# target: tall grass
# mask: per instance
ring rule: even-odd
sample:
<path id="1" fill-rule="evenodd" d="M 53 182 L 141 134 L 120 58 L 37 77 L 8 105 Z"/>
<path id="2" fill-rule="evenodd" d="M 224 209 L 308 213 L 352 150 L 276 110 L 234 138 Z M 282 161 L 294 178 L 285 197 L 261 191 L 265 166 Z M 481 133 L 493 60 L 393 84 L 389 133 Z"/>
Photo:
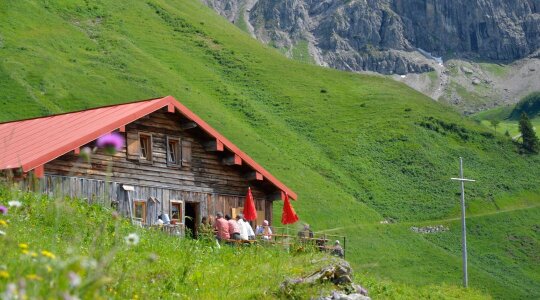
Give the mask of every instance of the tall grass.
<path id="1" fill-rule="evenodd" d="M 9 299 L 9 294 L 37 298 L 62 298 L 76 297 L 86 299 L 106 298 L 129 299 L 173 298 L 212 299 L 232 298 L 239 299 L 271 299 L 280 295 L 279 286 L 286 277 L 296 277 L 313 271 L 327 261 L 322 254 L 311 251 L 291 254 L 280 247 L 267 246 L 239 247 L 224 246 L 219 247 L 213 242 L 206 242 L 169 236 L 159 231 L 134 227 L 126 220 L 118 217 L 117 213 L 98 205 L 89 205 L 78 200 L 64 199 L 52 199 L 29 193 L 20 193 L 3 187 L 0 191 L 0 204 L 7 206 L 8 200 L 16 199 L 23 204 L 19 207 L 10 207 L 7 215 L 1 215 L 3 234 L 0 238 L 0 292 Z M 296 291 L 295 298 L 315 293 L 313 288 Z M 138 242 L 125 239 L 132 234 L 139 238 Z M 326 288 L 316 287 L 317 292 L 324 293 Z"/>

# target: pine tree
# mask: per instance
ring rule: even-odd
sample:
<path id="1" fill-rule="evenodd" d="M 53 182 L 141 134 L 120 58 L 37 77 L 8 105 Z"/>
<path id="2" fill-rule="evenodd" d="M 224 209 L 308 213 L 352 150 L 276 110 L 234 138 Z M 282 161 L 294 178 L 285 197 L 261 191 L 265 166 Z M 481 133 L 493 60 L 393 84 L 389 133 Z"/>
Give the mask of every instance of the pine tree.
<path id="1" fill-rule="evenodd" d="M 526 153 L 532 153 L 537 154 L 539 151 L 539 142 L 538 138 L 535 133 L 534 129 L 527 114 L 524 111 L 521 115 L 519 123 L 519 129 L 522 135 L 522 151 Z"/>

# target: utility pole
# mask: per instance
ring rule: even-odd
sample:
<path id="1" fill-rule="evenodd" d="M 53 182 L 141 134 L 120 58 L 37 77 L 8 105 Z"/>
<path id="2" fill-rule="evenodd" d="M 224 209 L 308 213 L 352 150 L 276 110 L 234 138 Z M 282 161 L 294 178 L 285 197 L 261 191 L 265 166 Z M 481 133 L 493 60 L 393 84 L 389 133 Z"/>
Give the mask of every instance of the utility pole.
<path id="1" fill-rule="evenodd" d="M 464 186 L 464 182 L 475 182 L 475 180 L 469 179 L 464 178 L 463 173 L 463 160 L 460 156 L 460 178 L 451 178 L 451 180 L 456 180 L 461 182 L 461 212 L 462 234 L 462 252 L 463 274 L 463 284 L 466 289 L 468 286 L 468 278 L 467 257 L 467 253 L 466 230 L 465 209 Z"/>

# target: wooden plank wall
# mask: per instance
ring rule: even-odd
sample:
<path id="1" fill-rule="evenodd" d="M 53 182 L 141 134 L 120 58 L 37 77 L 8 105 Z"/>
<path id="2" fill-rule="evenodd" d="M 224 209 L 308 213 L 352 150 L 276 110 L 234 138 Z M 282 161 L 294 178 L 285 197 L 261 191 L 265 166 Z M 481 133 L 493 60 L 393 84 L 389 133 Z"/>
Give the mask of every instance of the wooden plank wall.
<path id="1" fill-rule="evenodd" d="M 126 126 L 126 135 L 131 137 L 138 136 L 139 132 L 152 134 L 153 145 L 152 149 L 153 159 L 151 163 L 128 159 L 125 148 L 113 156 L 107 155 L 100 149 L 93 153 L 90 161 L 86 161 L 82 158 L 72 153 L 66 154 L 46 164 L 45 171 L 49 178 L 55 178 L 53 185 L 59 182 L 63 185 L 61 191 L 65 193 L 73 193 L 79 189 L 88 191 L 80 194 L 84 198 L 94 197 L 103 194 L 102 190 L 109 190 L 113 187 L 105 188 L 105 181 L 113 182 L 117 190 L 120 183 L 134 186 L 133 200 L 145 200 L 149 197 L 155 197 L 160 201 L 163 211 L 170 211 L 170 200 L 178 200 L 199 202 L 202 216 L 206 215 L 213 216 L 218 211 L 231 214 L 231 208 L 243 206 L 243 200 L 249 184 L 238 166 L 230 166 L 223 164 L 217 153 L 206 151 L 203 145 L 206 141 L 202 141 L 188 129 L 182 129 L 179 116 L 169 113 L 164 109 L 151 114 Z M 172 137 L 192 142 L 192 158 L 190 166 L 168 166 L 166 158 L 166 145 L 167 137 Z M 271 201 L 267 201 L 267 192 L 252 185 L 252 191 L 256 202 L 257 210 L 263 210 L 267 219 L 271 219 Z M 95 149 L 92 142 L 85 146 Z M 59 179 L 61 176 L 79 179 Z M 88 181 L 80 180 L 87 177 Z"/>
<path id="2" fill-rule="evenodd" d="M 110 207 L 112 202 L 119 202 L 119 209 L 125 211 L 125 201 L 127 201 L 126 195 L 121 183 L 78 177 L 52 175 L 48 174 L 40 181 L 39 189 L 41 193 L 47 194 L 52 197 L 68 197 L 85 199 L 90 203 L 95 203 L 104 205 Z M 174 190 L 165 188 L 142 186 L 133 186 L 134 190 L 132 193 L 133 200 L 145 201 L 150 197 L 156 197 L 160 202 L 160 212 L 171 214 L 170 200 L 177 200 L 200 203 L 200 217 L 207 216 L 214 217 L 217 212 L 222 212 L 226 214 L 232 214 L 232 208 L 243 207 L 245 196 L 226 195 L 211 193 Z M 268 205 L 269 201 L 261 200 L 256 200 L 256 210 L 264 211 L 268 217 Z"/>

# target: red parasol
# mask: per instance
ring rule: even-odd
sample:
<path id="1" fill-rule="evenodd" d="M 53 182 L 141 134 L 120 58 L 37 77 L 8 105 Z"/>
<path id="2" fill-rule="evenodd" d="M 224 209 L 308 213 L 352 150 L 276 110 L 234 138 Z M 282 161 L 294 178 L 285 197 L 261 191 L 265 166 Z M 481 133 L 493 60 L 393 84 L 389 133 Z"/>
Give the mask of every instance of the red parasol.
<path id="1" fill-rule="evenodd" d="M 287 193 L 284 193 L 284 203 L 282 217 L 281 223 L 284 224 L 292 224 L 298 221 L 299 219 L 293 208 L 291 204 Z"/>
<path id="2" fill-rule="evenodd" d="M 252 221 L 257 219 L 257 214 L 255 205 L 254 201 L 250 187 L 249 186 L 245 201 L 243 210 L 244 218 L 249 221 Z"/>

